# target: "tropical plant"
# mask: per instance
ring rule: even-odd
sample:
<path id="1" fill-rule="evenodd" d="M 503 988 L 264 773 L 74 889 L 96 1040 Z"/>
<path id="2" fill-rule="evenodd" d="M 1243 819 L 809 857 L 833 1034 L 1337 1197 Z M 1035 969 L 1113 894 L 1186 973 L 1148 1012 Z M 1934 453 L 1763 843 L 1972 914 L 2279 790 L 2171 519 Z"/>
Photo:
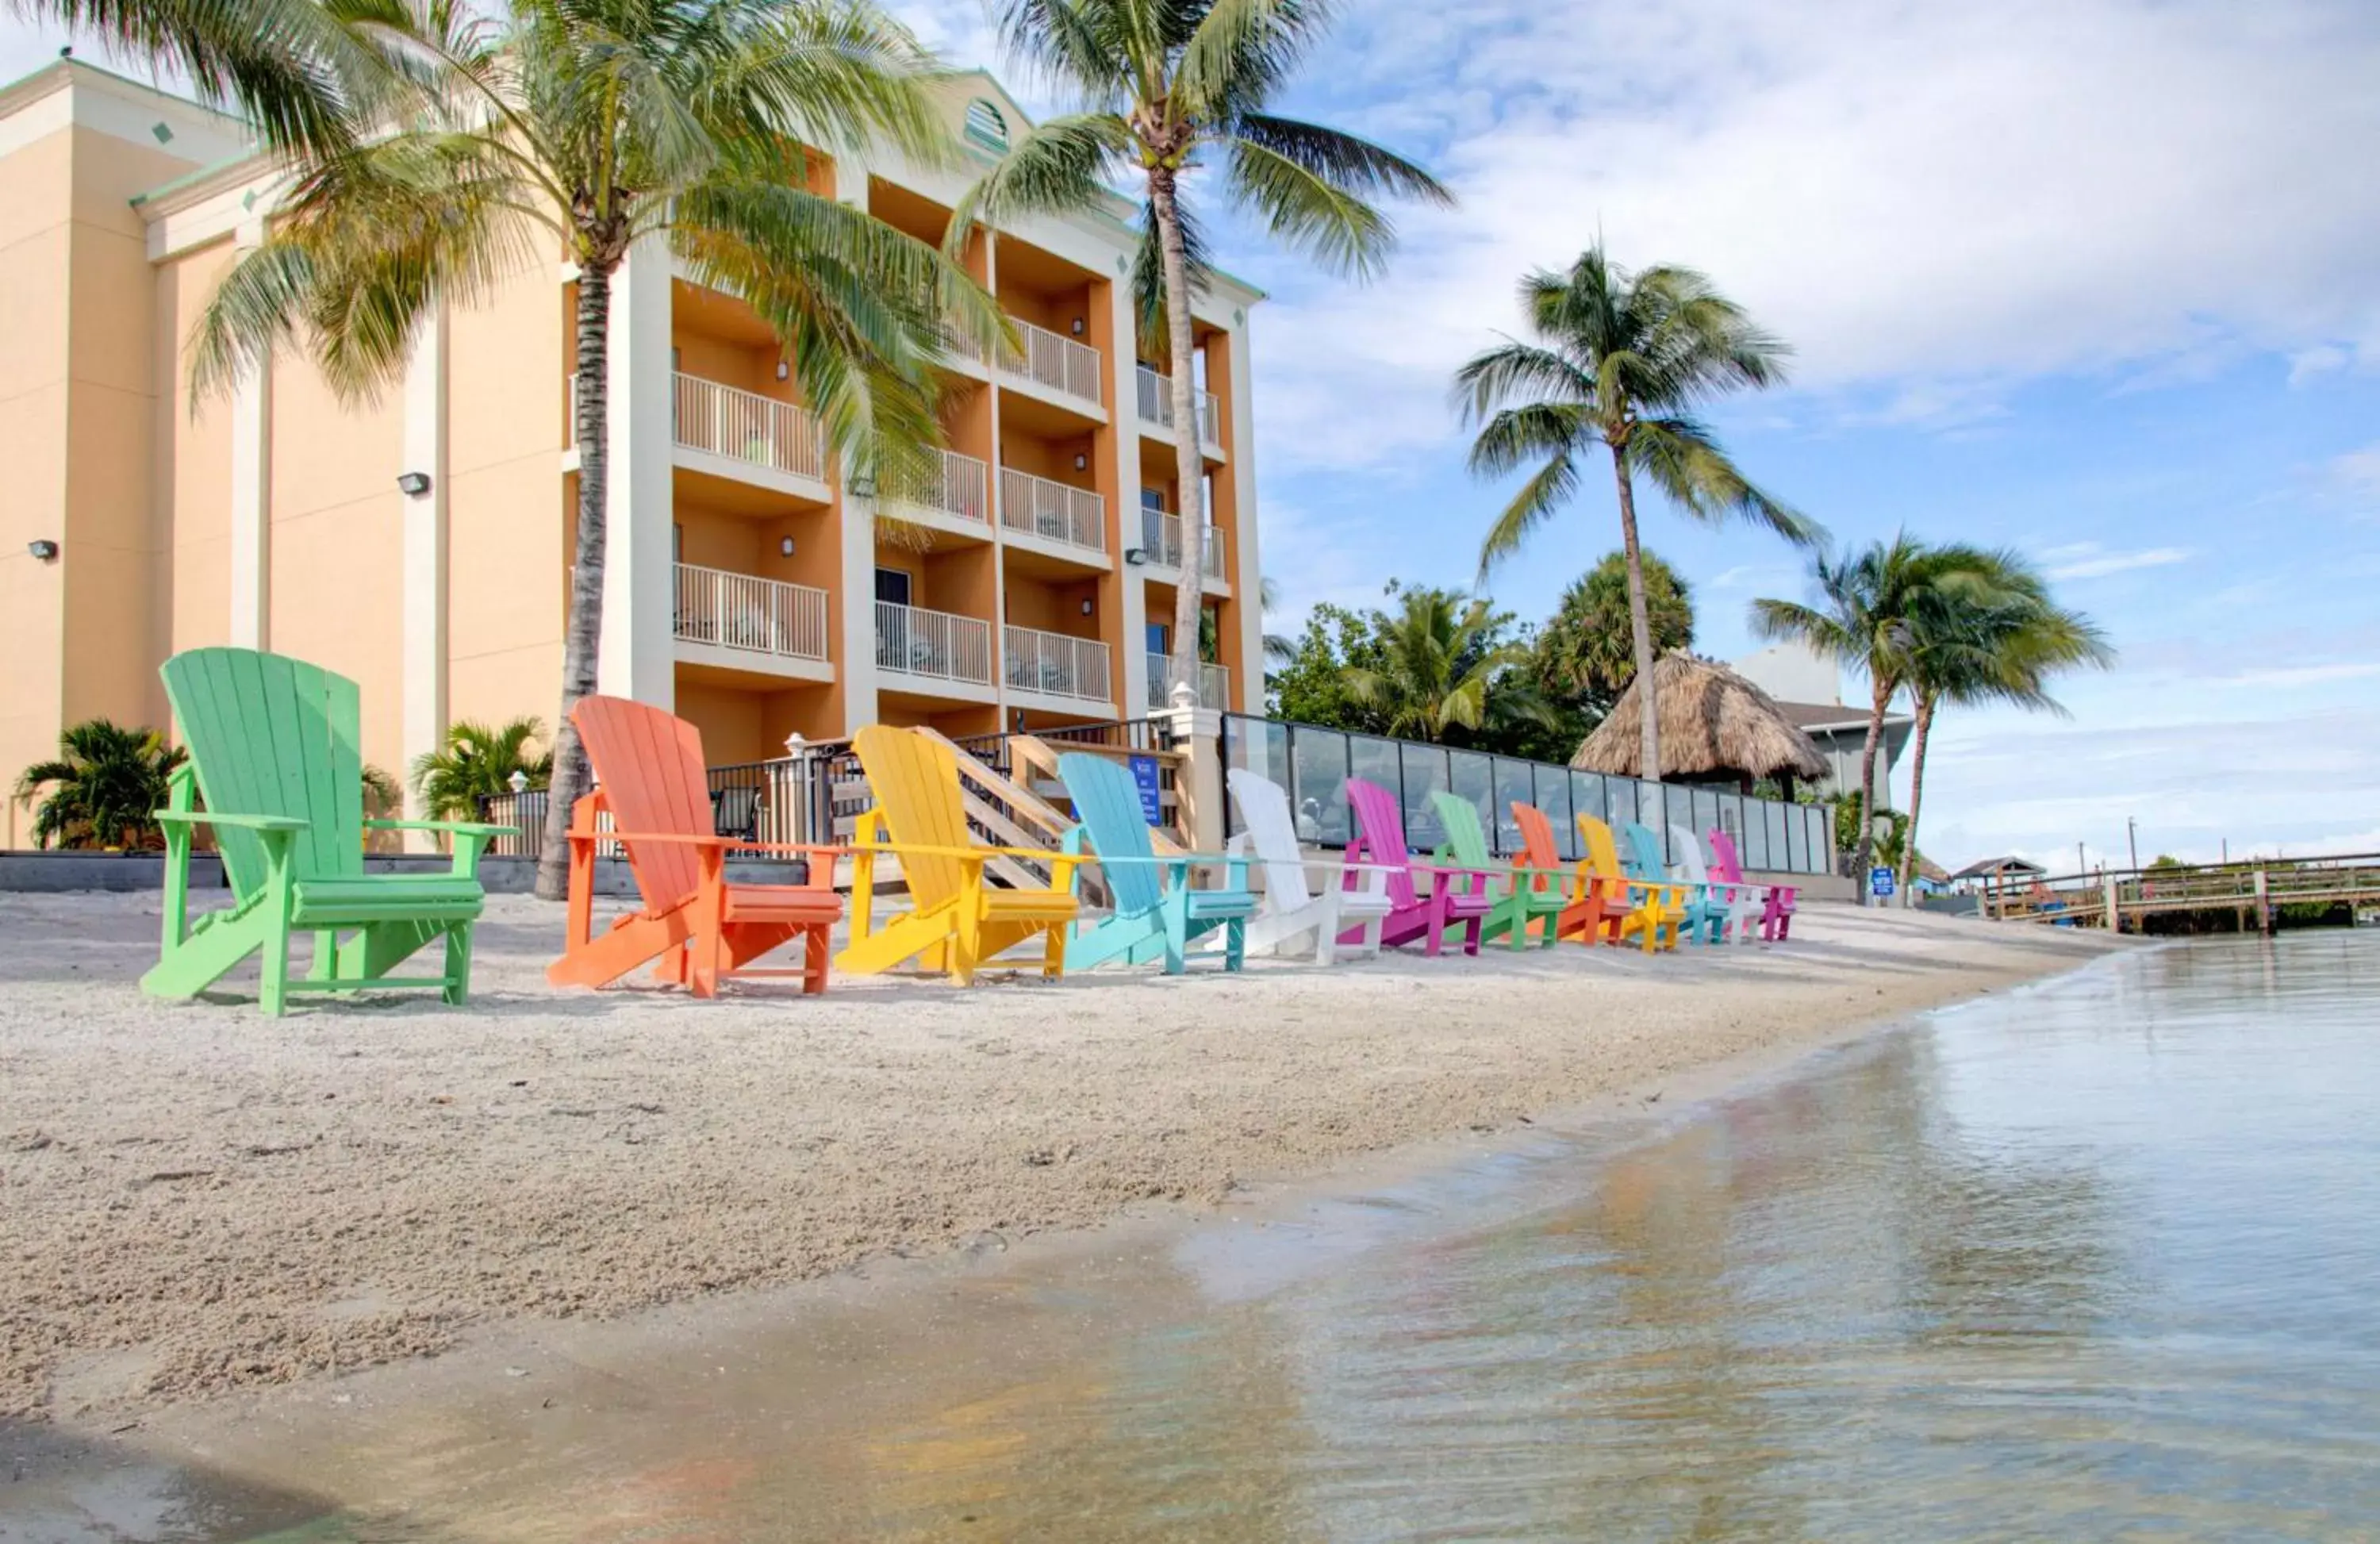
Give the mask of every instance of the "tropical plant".
<path id="1" fill-rule="evenodd" d="M 1386 614 L 1378 630 L 1379 658 L 1377 665 L 1350 665 L 1342 673 L 1347 698 L 1376 714 L 1386 735 L 1440 744 L 1458 729 L 1475 736 L 1493 726 L 1495 720 L 1550 720 L 1550 711 L 1525 675 L 1531 654 L 1524 645 L 1500 640 L 1511 621 L 1484 599 L 1467 599 L 1456 591 L 1417 586 L 1400 592 L 1401 609 Z"/>
<path id="2" fill-rule="evenodd" d="M 1135 171 L 1144 197 L 1141 256 L 1134 276 L 1144 334 L 1169 369 L 1185 576 L 1204 572 L 1205 516 L 1193 356 L 1192 295 L 1209 280 L 1201 223 L 1184 200 L 1192 173 L 1214 154 L 1223 191 L 1279 239 L 1335 272 L 1367 279 L 1380 268 L 1393 243 L 1393 227 L 1371 201 L 1395 195 L 1449 206 L 1452 196 L 1423 168 L 1362 138 L 1268 111 L 1324 31 L 1334 7 L 1306 0 L 1000 0 L 995 15 L 1003 43 L 1075 108 L 1032 128 L 962 201 L 949 239 L 964 244 L 977 218 L 995 225 L 1022 214 L 1099 208 L 1109 197 L 1107 184 Z M 1177 585 L 1171 684 L 1196 686 L 1199 585 Z"/>
<path id="3" fill-rule="evenodd" d="M 1908 843 L 1900 859 L 1900 893 L 1907 906 L 1931 729 L 1940 706 L 1998 702 L 2065 715 L 2066 710 L 2046 692 L 2047 678 L 2058 672 L 2085 666 L 2106 668 L 2115 658 L 2102 630 L 2084 614 L 2056 605 L 2041 575 L 2020 553 L 1985 552 L 1961 583 L 1928 585 L 1912 600 L 1906 674 L 1914 709 Z"/>
<path id="4" fill-rule="evenodd" d="M 1812 564 L 1815 604 L 1764 598 L 1753 602 L 1752 630 L 1768 639 L 1798 641 L 1817 654 L 1867 677 L 1872 699 L 1861 761 L 1860 808 L 1877 808 L 1876 764 L 1885 719 L 1892 702 L 1909 678 L 1915 644 L 1915 613 L 1932 591 L 1946 588 L 1962 590 L 1978 602 L 1987 585 L 1993 554 L 1970 546 L 1930 547 L 1903 532 L 1839 558 L 1821 551 Z M 1866 871 L 1874 844 L 1864 821 L 1852 834 L 1854 874 Z"/>
<path id="5" fill-rule="evenodd" d="M 551 748 L 532 755 L 531 743 L 543 737 L 541 722 L 533 717 L 517 717 L 499 726 L 463 719 L 449 724 L 442 749 L 419 755 L 410 767 L 411 783 L 430 820 L 480 820 L 482 800 L 513 793 L 512 777 L 516 772 L 526 776 L 528 788 L 548 788 L 552 783 L 554 757 Z"/>
<path id="6" fill-rule="evenodd" d="M 1636 675 L 1632 601 L 1626 553 L 1615 551 L 1567 588 L 1553 615 L 1535 634 L 1534 667 L 1540 687 L 1551 699 L 1574 702 L 1599 722 Z M 1645 596 L 1656 657 L 1691 646 L 1695 632 L 1691 587 L 1649 549 L 1641 554 Z"/>
<path id="7" fill-rule="evenodd" d="M 1520 282 L 1520 300 L 1533 341 L 1509 340 L 1473 358 L 1456 374 L 1456 395 L 1466 423 L 1480 425 L 1468 459 L 1475 475 L 1496 479 L 1530 467 L 1528 478 L 1491 527 L 1482 545 L 1481 573 L 1520 548 L 1527 535 L 1581 492 L 1584 464 L 1599 444 L 1611 457 L 1627 574 L 1634 674 L 1648 678 L 1657 656 L 1633 500 L 1635 479 L 1642 475 L 1690 517 L 1714 524 L 1739 517 L 1765 526 L 1800 544 L 1816 540 L 1816 527 L 1751 483 L 1694 411 L 1719 394 L 1778 383 L 1789 350 L 1693 270 L 1663 264 L 1633 274 L 1611 264 L 1598 243 L 1564 272 L 1535 271 Z M 1659 781 L 1657 693 L 1642 697 L 1641 762 L 1646 781 Z"/>
<path id="8" fill-rule="evenodd" d="M 167 804 L 170 774 L 186 760 L 186 751 L 167 744 L 163 734 L 148 727 L 128 727 L 101 717 L 72 725 L 60 735 L 58 759 L 33 764 L 22 771 L 14 788 L 17 803 L 34 808 L 33 841 L 37 847 L 136 849 L 162 846 L 162 834 L 153 814 Z"/>
<path id="9" fill-rule="evenodd" d="M 930 165 L 954 153 L 927 91 L 935 66 L 908 32 L 859 0 L 515 0 L 495 18 L 455 7 L 321 0 L 339 61 L 334 94 L 341 111 L 374 129 L 296 151 L 270 236 L 230 267 L 194 335 L 193 383 L 216 390 L 280 349 L 303 345 L 344 398 L 370 396 L 400 377 L 420 325 L 442 307 L 484 298 L 507 274 L 561 251 L 575 267 L 577 510 L 552 801 L 538 876 L 540 894 L 563 893 L 568 812 L 588 777 L 568 710 L 594 687 L 607 539 L 610 309 L 613 279 L 634 247 L 674 253 L 698 283 L 740 295 L 776 333 L 803 397 L 834 451 L 884 480 L 919 474 L 938 432 L 936 363 L 954 334 L 990 349 L 1012 336 L 988 295 L 938 250 L 812 188 L 810 145 L 833 155 L 883 144 Z"/>
<path id="10" fill-rule="evenodd" d="M 1375 623 L 1384 614 L 1356 610 L 1328 602 L 1312 607 L 1298 636 L 1289 640 L 1290 653 L 1267 672 L 1268 711 L 1275 719 L 1366 733 L 1379 733 L 1384 727 L 1378 714 L 1349 697 L 1345 675 L 1351 666 L 1378 667 L 1385 662 Z"/>

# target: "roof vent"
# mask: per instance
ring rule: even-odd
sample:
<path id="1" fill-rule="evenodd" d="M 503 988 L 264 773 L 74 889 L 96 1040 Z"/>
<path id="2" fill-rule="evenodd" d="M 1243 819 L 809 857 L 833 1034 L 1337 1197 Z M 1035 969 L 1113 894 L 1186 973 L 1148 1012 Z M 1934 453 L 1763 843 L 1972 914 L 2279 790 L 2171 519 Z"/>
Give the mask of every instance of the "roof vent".
<path id="1" fill-rule="evenodd" d="M 990 150 L 1003 152 L 1009 147 L 1008 130 L 1003 115 L 990 102 L 978 99 L 969 103 L 965 118 L 965 135 L 970 140 Z"/>
<path id="2" fill-rule="evenodd" d="M 152 125 L 151 131 L 155 140 L 162 145 L 171 142 L 175 137 L 172 128 L 164 122 L 161 120 Z"/>

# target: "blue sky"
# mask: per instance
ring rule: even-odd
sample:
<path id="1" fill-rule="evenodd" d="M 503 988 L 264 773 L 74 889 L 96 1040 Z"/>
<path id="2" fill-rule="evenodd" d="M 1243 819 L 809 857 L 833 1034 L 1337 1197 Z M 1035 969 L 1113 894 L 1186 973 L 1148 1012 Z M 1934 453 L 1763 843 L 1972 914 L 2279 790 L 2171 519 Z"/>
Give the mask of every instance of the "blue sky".
<path id="1" fill-rule="evenodd" d="M 1255 318 L 1263 562 L 1294 615 L 1319 600 L 1368 602 L 1388 578 L 1469 583 L 1482 530 L 1508 491 L 1470 482 L 1444 387 L 1455 364 L 1514 322 L 1512 285 L 1528 266 L 1563 263 L 1600 231 L 1618 261 L 1699 266 L 1797 347 L 1794 385 L 1712 413 L 1743 466 L 1846 542 L 1912 531 L 2018 547 L 2038 558 L 2122 650 L 2119 669 L 2064 687 L 2071 720 L 1977 711 L 1944 721 L 1929 773 L 1925 848 L 1950 863 L 2009 849 L 2057 863 L 2123 854 L 2127 816 L 2139 819 L 2141 852 L 2380 850 L 2380 177 L 2379 8 L 2353 0 L 1996 0 L 1667 1 L 1663 6 L 1351 3 L 1286 109 L 1370 133 L 1432 164 L 1464 201 L 1452 215 L 1406 212 L 1395 265 L 1369 289 L 1323 277 L 1224 220 L 1221 260 L 1275 297 Z M 1705 531 L 1649 508 L 1646 539 L 1695 583 L 1705 652 L 1742 653 L 1751 598 L 1803 593 L 1796 555 L 1753 530 Z M 1602 481 L 1490 584 L 1498 602 L 1533 616 L 1618 539 L 1610 497 Z M 894 6 L 955 61 L 990 64 L 1032 105 L 1048 100 L 999 56 L 975 0 L 914 0 Z M 12 76 L 55 43 L 6 23 L 0 64 Z"/>

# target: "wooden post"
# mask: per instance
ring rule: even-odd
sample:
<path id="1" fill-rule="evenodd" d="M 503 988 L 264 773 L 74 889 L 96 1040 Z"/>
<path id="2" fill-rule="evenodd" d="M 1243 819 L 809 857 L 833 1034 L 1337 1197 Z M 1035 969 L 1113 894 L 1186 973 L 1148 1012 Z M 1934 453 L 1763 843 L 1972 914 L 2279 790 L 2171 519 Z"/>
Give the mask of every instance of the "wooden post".
<path id="1" fill-rule="evenodd" d="M 2267 870 L 2260 865 L 2253 873 L 2255 906 L 2258 918 L 2260 933 L 2268 938 L 2273 930 L 2273 918 L 2270 906 Z"/>
<path id="2" fill-rule="evenodd" d="M 2107 914 L 2107 926 L 2111 934 L 2120 934 L 2122 930 L 2119 903 L 2119 882 L 2113 870 L 2104 876 L 2105 903 Z"/>

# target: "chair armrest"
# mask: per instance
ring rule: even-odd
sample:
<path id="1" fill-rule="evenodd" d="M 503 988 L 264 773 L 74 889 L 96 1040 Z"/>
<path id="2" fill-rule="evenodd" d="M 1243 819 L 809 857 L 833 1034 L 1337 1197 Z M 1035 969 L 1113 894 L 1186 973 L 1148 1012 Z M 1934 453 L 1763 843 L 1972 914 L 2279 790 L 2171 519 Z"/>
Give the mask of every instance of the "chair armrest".
<path id="1" fill-rule="evenodd" d="M 362 822 L 368 831 L 417 831 L 476 836 L 491 838 L 522 833 L 520 828 L 509 825 L 477 822 L 424 821 L 381 820 L 368 820 Z"/>
<path id="2" fill-rule="evenodd" d="M 208 810 L 178 811 L 166 809 L 152 811 L 152 818 L 162 824 L 212 824 L 264 833 L 296 832 L 310 829 L 311 821 L 289 817 L 242 814 Z"/>

